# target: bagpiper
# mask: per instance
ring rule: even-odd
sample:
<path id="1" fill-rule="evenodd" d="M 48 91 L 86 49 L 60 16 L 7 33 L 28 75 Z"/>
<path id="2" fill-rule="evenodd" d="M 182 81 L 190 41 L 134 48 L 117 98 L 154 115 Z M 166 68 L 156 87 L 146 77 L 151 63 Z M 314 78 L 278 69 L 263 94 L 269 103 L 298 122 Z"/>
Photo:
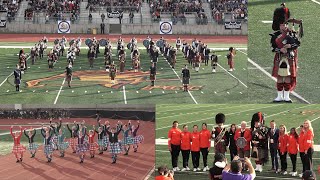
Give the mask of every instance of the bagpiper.
<path id="1" fill-rule="evenodd" d="M 213 128 L 211 134 L 214 141 L 215 154 L 220 153 L 224 155 L 227 150 L 227 148 L 226 146 L 228 145 L 227 138 L 226 134 L 227 130 L 224 126 L 225 120 L 225 115 L 222 113 L 217 113 L 215 117 L 215 121 L 217 126 Z"/>
<path id="2" fill-rule="evenodd" d="M 176 48 L 179 52 L 180 50 L 180 48 L 182 44 L 180 37 L 178 37 L 176 41 Z"/>
<path id="3" fill-rule="evenodd" d="M 155 85 L 156 75 L 156 70 L 155 63 L 152 63 L 150 69 L 150 76 L 151 86 L 154 86 Z"/>
<path id="4" fill-rule="evenodd" d="M 115 79 L 117 70 L 116 66 L 113 61 L 112 64 L 110 66 L 109 74 L 111 81 L 112 85 L 113 84 L 115 83 Z"/>
<path id="5" fill-rule="evenodd" d="M 185 65 L 184 69 L 182 71 L 182 79 L 183 77 L 182 84 L 183 84 L 184 92 L 188 92 L 188 87 L 190 79 L 190 72 L 188 68 L 187 69 L 187 65 Z"/>

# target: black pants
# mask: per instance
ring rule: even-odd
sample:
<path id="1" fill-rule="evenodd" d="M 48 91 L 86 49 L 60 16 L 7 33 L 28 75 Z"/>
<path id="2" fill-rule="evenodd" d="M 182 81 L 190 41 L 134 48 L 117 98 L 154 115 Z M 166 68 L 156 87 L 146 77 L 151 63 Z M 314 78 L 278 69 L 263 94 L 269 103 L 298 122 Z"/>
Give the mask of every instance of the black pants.
<path id="1" fill-rule="evenodd" d="M 207 162 L 208 152 L 209 154 L 208 148 L 200 148 L 201 153 L 203 157 L 203 162 L 205 168 L 207 166 Z"/>
<path id="2" fill-rule="evenodd" d="M 281 163 L 281 171 L 286 171 L 287 169 L 287 152 L 285 152 L 282 156 L 282 152 L 281 154 L 279 150 L 280 161 Z"/>
<path id="3" fill-rule="evenodd" d="M 191 151 L 192 159 L 193 166 L 194 168 L 198 168 L 199 167 L 200 155 L 200 151 Z"/>
<path id="4" fill-rule="evenodd" d="M 190 154 L 190 150 L 181 150 L 183 159 L 183 166 L 184 168 L 188 167 L 188 163 Z"/>
<path id="5" fill-rule="evenodd" d="M 178 167 L 178 159 L 180 151 L 180 145 L 175 145 L 171 144 L 171 153 L 172 165 L 173 169 L 174 167 Z"/>
<path id="6" fill-rule="evenodd" d="M 210 56 L 205 56 L 205 65 L 207 66 L 208 65 L 209 57 Z"/>
<path id="7" fill-rule="evenodd" d="M 303 173 L 306 169 L 305 170 L 306 167 L 304 163 L 305 152 L 304 154 L 304 152 L 300 152 L 300 157 L 303 167 L 303 171 L 302 171 Z"/>
<path id="8" fill-rule="evenodd" d="M 297 154 L 289 154 L 292 164 L 293 169 L 292 172 L 296 172 L 296 168 Z"/>
<path id="9" fill-rule="evenodd" d="M 234 157 L 238 154 L 237 149 L 238 148 L 229 148 L 230 152 L 230 156 L 231 158 L 230 163 L 232 161 Z"/>
<path id="10" fill-rule="evenodd" d="M 104 28 L 101 28 L 101 34 L 104 34 Z"/>
<path id="11" fill-rule="evenodd" d="M 309 148 L 306 155 L 305 152 L 303 157 L 302 155 L 303 159 L 302 157 L 303 161 L 302 159 L 303 167 L 303 172 L 306 170 L 312 170 L 313 167 L 312 162 L 312 157 L 314 150 L 315 149 Z"/>
<path id="12" fill-rule="evenodd" d="M 279 165 L 278 164 L 277 148 L 271 147 L 270 146 L 270 151 L 272 164 L 272 168 L 276 170 L 277 170 Z"/>

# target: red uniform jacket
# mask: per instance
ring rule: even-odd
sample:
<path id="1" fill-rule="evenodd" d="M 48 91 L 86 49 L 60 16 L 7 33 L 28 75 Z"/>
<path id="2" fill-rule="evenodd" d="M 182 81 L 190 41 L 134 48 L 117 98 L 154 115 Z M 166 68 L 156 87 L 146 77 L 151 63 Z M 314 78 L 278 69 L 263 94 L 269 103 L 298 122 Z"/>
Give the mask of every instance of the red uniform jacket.
<path id="1" fill-rule="evenodd" d="M 210 148 L 211 144 L 211 132 L 208 130 L 201 130 L 200 133 L 200 148 Z"/>
<path id="2" fill-rule="evenodd" d="M 299 148 L 300 152 L 304 152 L 308 150 L 309 148 L 313 148 L 313 138 L 314 136 L 312 132 L 311 131 L 311 130 L 306 131 L 308 132 L 303 132 L 302 130 L 299 136 Z"/>
<path id="3" fill-rule="evenodd" d="M 244 150 L 246 150 L 244 151 L 250 150 L 250 143 L 252 139 L 252 135 L 251 130 L 246 128 L 244 132 L 244 136 L 243 136 L 247 141 L 247 145 L 242 149 Z M 241 138 L 241 129 L 237 129 L 235 133 L 234 140 L 236 141 L 240 136 Z"/>
<path id="4" fill-rule="evenodd" d="M 178 128 L 171 128 L 168 133 L 168 146 L 171 147 L 171 144 L 176 145 L 180 145 L 181 143 L 181 130 Z"/>
<path id="5" fill-rule="evenodd" d="M 192 134 L 191 132 L 191 140 L 192 142 L 191 147 L 191 151 L 195 152 L 199 152 L 200 150 L 200 133 L 198 132 L 195 133 L 194 131 Z"/>
<path id="6" fill-rule="evenodd" d="M 279 134 L 279 148 L 278 148 L 281 154 L 282 153 L 288 152 L 287 151 L 288 139 L 288 135 L 286 134 Z"/>
<path id="7" fill-rule="evenodd" d="M 22 128 L 20 129 L 20 133 L 18 137 L 15 136 L 12 131 L 12 127 L 10 130 L 11 136 L 12 136 L 14 141 L 14 145 L 20 145 L 20 141 L 22 134 Z"/>
<path id="8" fill-rule="evenodd" d="M 181 150 L 190 150 L 191 148 L 191 133 L 189 132 L 181 132 Z"/>
<path id="9" fill-rule="evenodd" d="M 288 134 L 288 145 L 287 150 L 288 148 L 288 153 L 293 154 L 297 154 L 298 152 L 298 138 L 295 138 L 295 136 L 290 134 L 289 136 Z"/>

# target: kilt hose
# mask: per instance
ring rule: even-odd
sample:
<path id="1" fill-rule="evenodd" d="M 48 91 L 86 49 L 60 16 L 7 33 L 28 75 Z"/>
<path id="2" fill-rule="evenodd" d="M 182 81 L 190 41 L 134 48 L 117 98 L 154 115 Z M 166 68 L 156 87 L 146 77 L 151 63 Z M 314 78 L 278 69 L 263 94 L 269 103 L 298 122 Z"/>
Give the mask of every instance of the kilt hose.
<path id="1" fill-rule="evenodd" d="M 76 149 L 76 153 L 79 153 L 77 154 L 88 151 L 89 149 L 89 144 L 87 143 L 83 143 L 85 144 L 78 144 Z"/>
<path id="2" fill-rule="evenodd" d="M 112 154 L 119 154 L 123 151 L 122 150 L 121 146 L 119 142 L 115 142 L 117 143 L 109 143 L 110 149 L 109 147 L 109 152 Z"/>
<path id="3" fill-rule="evenodd" d="M 37 150 L 39 147 L 39 145 L 35 143 L 29 143 L 28 147 L 27 148 L 28 152 L 29 151 Z"/>
<path id="4" fill-rule="evenodd" d="M 22 146 L 24 145 L 18 144 L 20 145 L 14 145 L 12 149 L 12 153 L 15 153 L 13 154 L 18 153 L 22 153 L 26 151 L 26 147 Z"/>
<path id="5" fill-rule="evenodd" d="M 52 144 L 47 144 L 49 145 L 44 145 L 44 152 L 47 156 L 53 153 L 54 150 Z"/>
<path id="6" fill-rule="evenodd" d="M 136 136 L 133 138 L 133 144 L 136 145 L 143 142 L 144 138 L 144 136 L 140 135 Z"/>
<path id="7" fill-rule="evenodd" d="M 71 138 L 70 137 L 69 142 L 71 148 L 75 148 L 77 146 L 78 142 L 78 138 Z"/>

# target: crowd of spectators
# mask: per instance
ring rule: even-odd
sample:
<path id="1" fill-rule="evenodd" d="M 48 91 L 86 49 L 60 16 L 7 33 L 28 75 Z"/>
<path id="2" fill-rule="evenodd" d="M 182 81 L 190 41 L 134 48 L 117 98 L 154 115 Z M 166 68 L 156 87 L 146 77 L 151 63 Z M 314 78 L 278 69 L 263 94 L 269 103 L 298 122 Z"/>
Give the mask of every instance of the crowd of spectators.
<path id="1" fill-rule="evenodd" d="M 124 12 L 129 12 L 134 11 L 139 12 L 141 8 L 142 3 L 141 0 L 116 0 L 118 1 L 112 0 L 88 0 L 88 3 L 86 9 L 89 9 L 91 13 L 92 12 L 95 12 L 101 8 L 101 7 L 105 7 L 108 13 L 109 12 L 115 11 Z"/>
<path id="2" fill-rule="evenodd" d="M 212 15 L 215 21 L 219 23 L 223 23 L 224 15 L 226 13 L 230 14 L 232 20 L 247 20 L 247 6 L 248 0 L 211 0 L 210 3 L 212 10 Z"/>
<path id="3" fill-rule="evenodd" d="M 179 21 L 181 21 L 184 25 L 187 21 L 185 14 L 186 13 L 196 13 L 197 15 L 196 20 L 197 24 L 203 24 L 207 22 L 207 18 L 204 12 L 204 10 L 202 6 L 202 2 L 199 0 L 166 0 L 162 1 L 156 0 L 150 0 L 149 2 L 150 8 L 150 12 L 154 21 L 159 21 L 161 17 L 161 13 L 171 14 L 172 18 L 173 24 L 175 24 Z"/>
<path id="4" fill-rule="evenodd" d="M 19 8 L 19 2 L 20 4 L 21 0 L 2 0 L 2 1 L 0 0 L 0 11 L 3 12 L 7 12 L 7 16 L 9 21 L 12 19 L 14 19 L 17 12 Z"/>
<path id="5" fill-rule="evenodd" d="M 69 19 L 72 21 L 76 20 L 79 18 L 80 10 L 80 0 L 30 0 L 28 3 L 28 7 L 25 11 L 25 18 L 27 19 L 31 19 L 39 13 L 45 13 L 46 17 L 45 16 L 47 22 L 50 18 L 52 18 L 56 20 Z"/>
<path id="6" fill-rule="evenodd" d="M 16 109 L 18 110 L 12 110 L 0 111 L 0 119 L 49 119 L 70 118 L 70 112 L 66 110 L 45 109 L 27 110 L 22 110 Z"/>

